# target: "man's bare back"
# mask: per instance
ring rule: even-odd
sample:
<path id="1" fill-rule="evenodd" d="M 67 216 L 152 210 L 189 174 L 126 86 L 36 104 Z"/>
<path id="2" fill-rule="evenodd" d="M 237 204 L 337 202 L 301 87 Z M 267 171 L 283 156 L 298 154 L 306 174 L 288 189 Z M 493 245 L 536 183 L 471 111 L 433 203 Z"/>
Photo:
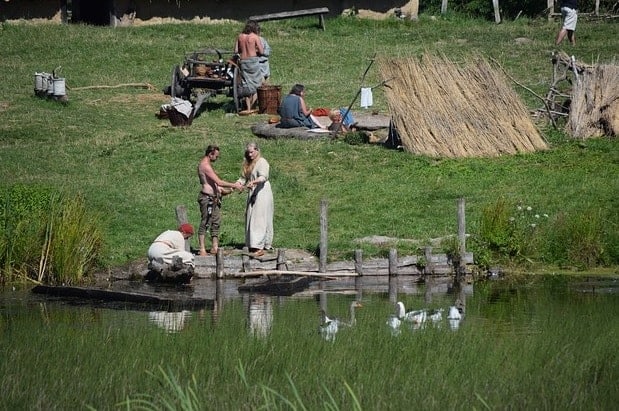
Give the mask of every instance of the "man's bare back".
<path id="1" fill-rule="evenodd" d="M 237 39 L 237 43 L 236 52 L 239 53 L 241 59 L 247 59 L 252 57 L 256 57 L 264 53 L 262 43 L 259 36 L 255 33 L 240 33 Z"/>

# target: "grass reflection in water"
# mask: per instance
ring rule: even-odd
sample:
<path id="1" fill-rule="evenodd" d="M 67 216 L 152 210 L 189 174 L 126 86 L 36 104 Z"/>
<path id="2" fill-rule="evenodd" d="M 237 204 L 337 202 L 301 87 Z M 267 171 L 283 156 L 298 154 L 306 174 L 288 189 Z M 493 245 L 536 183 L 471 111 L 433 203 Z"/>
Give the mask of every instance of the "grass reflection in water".
<path id="1" fill-rule="evenodd" d="M 397 335 L 386 325 L 395 308 L 384 294 L 363 295 L 363 309 L 356 311 L 356 326 L 341 329 L 332 343 L 324 341 L 318 331 L 320 320 L 319 304 L 313 299 L 266 297 L 227 301 L 215 316 L 210 310 L 176 314 L 175 321 L 163 321 L 164 315 L 143 311 L 99 309 L 29 298 L 15 298 L 5 291 L 0 308 L 0 376 L 3 388 L 2 409 L 79 409 L 89 406 L 99 409 L 113 409 L 126 400 L 129 409 L 148 404 L 154 409 L 162 408 L 166 401 L 178 408 L 189 403 L 200 409 L 304 408 L 309 409 L 409 409 L 413 405 L 426 409 L 514 408 L 557 409 L 611 409 L 619 396 L 616 382 L 619 377 L 617 352 L 619 300 L 618 292 L 592 293 L 558 278 L 540 284 L 505 286 L 495 283 L 475 286 L 474 293 L 467 295 L 465 314 L 456 330 L 450 327 L 447 316 L 453 296 L 436 296 L 426 305 L 422 295 L 399 295 L 407 308 L 444 308 L 441 322 L 419 328 L 403 326 Z M 354 296 L 328 295 L 328 312 L 345 318 Z"/>

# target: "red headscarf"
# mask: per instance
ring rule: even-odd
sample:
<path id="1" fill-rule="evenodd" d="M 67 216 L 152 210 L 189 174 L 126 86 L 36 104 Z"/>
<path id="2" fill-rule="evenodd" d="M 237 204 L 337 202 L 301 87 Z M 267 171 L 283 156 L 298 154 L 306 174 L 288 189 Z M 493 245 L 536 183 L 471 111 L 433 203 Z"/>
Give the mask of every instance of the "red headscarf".
<path id="1" fill-rule="evenodd" d="M 178 230 L 183 233 L 193 235 L 194 233 L 194 229 L 192 225 L 187 223 L 185 223 L 180 225 Z"/>

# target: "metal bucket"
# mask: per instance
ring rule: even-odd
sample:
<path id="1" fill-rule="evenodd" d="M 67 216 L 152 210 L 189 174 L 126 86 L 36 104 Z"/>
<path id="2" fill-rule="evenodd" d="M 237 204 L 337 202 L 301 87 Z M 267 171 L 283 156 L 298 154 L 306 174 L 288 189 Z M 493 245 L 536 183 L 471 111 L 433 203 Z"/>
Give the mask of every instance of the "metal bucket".
<path id="1" fill-rule="evenodd" d="M 44 90 L 43 85 L 43 74 L 45 73 L 35 73 L 34 78 L 34 88 L 36 92 L 40 92 L 41 91 L 46 90 L 46 87 Z"/>
<path id="2" fill-rule="evenodd" d="M 56 96 L 66 96 L 65 78 L 54 78 L 53 81 L 53 95 Z"/>
<path id="3" fill-rule="evenodd" d="M 258 88 L 257 93 L 258 97 L 259 113 L 262 114 L 269 114 L 274 115 L 278 114 L 278 110 L 281 100 L 281 86 L 262 86 Z"/>

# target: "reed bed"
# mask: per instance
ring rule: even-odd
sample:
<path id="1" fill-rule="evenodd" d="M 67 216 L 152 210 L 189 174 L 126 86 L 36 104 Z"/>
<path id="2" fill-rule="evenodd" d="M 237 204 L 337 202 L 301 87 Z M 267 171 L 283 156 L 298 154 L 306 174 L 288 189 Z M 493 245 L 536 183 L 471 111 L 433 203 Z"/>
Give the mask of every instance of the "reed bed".
<path id="1" fill-rule="evenodd" d="M 439 157 L 488 157 L 545 150 L 548 146 L 532 121 L 525 106 L 513 89 L 507 86 L 506 80 L 481 57 L 470 59 L 461 67 L 445 57 L 438 57 L 426 52 L 422 58 L 384 59 L 380 60 L 380 70 L 382 77 L 388 83 L 385 93 L 392 118 L 405 149 L 411 153 Z"/>
<path id="2" fill-rule="evenodd" d="M 4 389 L 0 410 L 29 409 L 98 409 L 408 409 L 412 406 L 424 409 L 612 409 L 618 396 L 619 361 L 613 342 L 617 340 L 618 320 L 608 314 L 617 311 L 616 294 L 569 294 L 569 287 L 560 276 L 546 278 L 551 286 L 542 291 L 529 280 L 525 288 L 515 284 L 476 284 L 475 293 L 467 298 L 465 319 L 455 332 L 446 325 L 414 331 L 404 328 L 400 336 L 392 336 L 385 320 L 394 308 L 384 295 L 366 294 L 354 328 L 340 330 L 334 343 L 322 340 L 317 330 L 319 319 L 316 301 L 308 299 L 273 298 L 273 326 L 267 338 L 256 338 L 247 327 L 247 307 L 242 300 L 227 301 L 217 317 L 210 312 L 194 312 L 180 332 L 169 333 L 148 321 L 148 312 L 65 306 L 47 302 L 5 306 L 0 313 L 0 380 Z M 401 296 L 407 307 L 446 307 L 451 303 L 448 296 L 435 296 L 428 306 L 421 295 Z M 345 317 L 352 296 L 329 295 L 328 309 L 331 315 Z"/>

